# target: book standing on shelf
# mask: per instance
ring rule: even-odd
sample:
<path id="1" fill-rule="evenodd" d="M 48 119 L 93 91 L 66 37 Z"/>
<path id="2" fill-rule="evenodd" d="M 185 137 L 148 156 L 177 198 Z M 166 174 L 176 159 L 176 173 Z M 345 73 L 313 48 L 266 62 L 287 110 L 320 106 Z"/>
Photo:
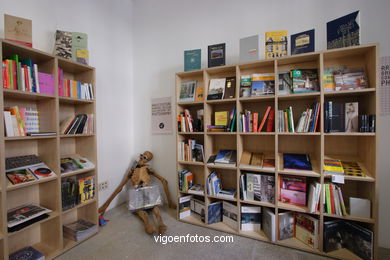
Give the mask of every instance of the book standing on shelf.
<path id="1" fill-rule="evenodd" d="M 262 218 L 262 227 L 264 232 L 268 238 L 269 239 L 273 242 L 277 241 L 276 240 L 276 234 L 275 230 L 276 224 L 276 219 L 275 214 L 271 209 L 264 207 Z"/>
<path id="2" fill-rule="evenodd" d="M 238 214 L 239 214 L 237 206 L 231 203 L 224 201 L 223 200 L 222 208 L 223 214 L 222 218 L 222 222 L 234 229 L 237 230 L 238 228 Z"/>
<path id="3" fill-rule="evenodd" d="M 227 77 L 226 79 L 226 83 L 225 90 L 224 99 L 231 99 L 235 98 L 236 81 L 236 77 Z"/>
<path id="4" fill-rule="evenodd" d="M 212 100 L 223 99 L 224 97 L 225 92 L 226 78 L 218 78 L 214 79 L 210 79 L 209 88 L 207 99 L 208 100 Z"/>
<path id="5" fill-rule="evenodd" d="M 306 206 L 306 177 L 294 176 L 288 176 L 283 175 L 279 176 L 279 181 L 280 185 L 279 192 L 280 196 L 279 200 L 284 203 L 287 203 L 300 206 Z"/>
<path id="6" fill-rule="evenodd" d="M 79 190 L 79 184 L 76 180 L 75 178 L 70 178 L 63 180 L 61 183 L 61 191 L 62 197 L 61 195 L 62 201 L 62 210 L 64 211 L 70 209 L 74 207 L 80 203 Z"/>
<path id="7" fill-rule="evenodd" d="M 303 53 L 314 52 L 315 46 L 315 30 L 313 29 L 311 30 L 310 30 L 295 34 L 291 35 L 291 55 L 299 54 Z"/>
<path id="8" fill-rule="evenodd" d="M 271 32 L 266 32 L 265 35 L 265 41 L 266 39 L 265 46 L 265 55 L 266 59 L 278 58 L 279 57 L 285 56 L 288 54 L 287 51 L 287 40 L 288 42 L 287 36 L 288 32 L 286 31 L 275 31 Z"/>
<path id="9" fill-rule="evenodd" d="M 302 93 L 319 92 L 320 88 L 318 78 L 318 74 L 317 69 L 296 69 L 291 71 L 292 85 L 292 89 L 293 93 Z"/>
<path id="10" fill-rule="evenodd" d="M 262 220 L 261 213 L 261 207 L 257 206 L 241 206 L 241 230 L 244 231 L 260 231 L 261 229 L 261 224 Z"/>
<path id="11" fill-rule="evenodd" d="M 249 75 L 242 75 L 240 81 L 240 97 L 250 97 L 251 95 L 251 84 L 252 84 L 251 80 L 251 76 Z"/>
<path id="12" fill-rule="evenodd" d="M 79 190 L 80 198 L 80 202 L 83 203 L 93 199 L 95 194 L 95 180 L 94 176 L 87 176 L 89 177 L 85 177 L 78 180 L 79 184 Z"/>
<path id="13" fill-rule="evenodd" d="M 274 80 L 275 82 L 275 77 L 273 73 L 266 73 L 264 74 L 252 74 L 251 83 L 251 96 L 273 95 L 275 92 L 275 85 Z"/>
<path id="14" fill-rule="evenodd" d="M 254 36 L 244 37 L 246 38 L 241 38 L 239 42 L 240 50 L 239 56 L 240 62 L 245 62 L 254 61 L 259 59 L 259 35 L 252 35 Z"/>
<path id="15" fill-rule="evenodd" d="M 201 67 L 201 49 L 196 49 L 192 50 L 185 50 L 184 53 L 184 71 L 186 71 L 199 70 Z"/>
<path id="16" fill-rule="evenodd" d="M 187 81 L 181 83 L 181 87 L 180 91 L 179 102 L 191 102 L 195 100 L 195 94 L 197 83 L 197 81 Z"/>
<path id="17" fill-rule="evenodd" d="M 185 141 L 180 141 L 178 144 L 178 159 L 182 161 L 204 162 L 204 153 L 203 146 L 202 144 L 198 144 L 196 140 L 190 139 L 189 139 Z"/>
<path id="18" fill-rule="evenodd" d="M 225 65 L 226 56 L 225 49 L 226 44 L 224 43 L 220 43 L 222 44 L 217 44 L 208 46 L 208 66 L 209 68 L 218 66 L 222 66 Z"/>
<path id="19" fill-rule="evenodd" d="M 319 220 L 306 214 L 296 212 L 295 215 L 295 237 L 302 242 L 307 245 L 314 249 L 318 249 L 319 247 Z"/>
<path id="20" fill-rule="evenodd" d="M 190 208 L 190 203 L 192 196 L 184 196 L 179 198 L 179 218 L 182 219 L 187 217 L 190 216 L 191 211 Z"/>
<path id="21" fill-rule="evenodd" d="M 269 174 L 249 173 L 249 172 L 241 175 L 240 180 L 240 189 L 242 193 L 242 199 L 245 200 L 260 201 L 265 202 L 274 203 L 275 191 L 274 192 L 275 186 L 275 177 Z"/>
<path id="22" fill-rule="evenodd" d="M 292 238 L 294 235 L 294 224 L 295 226 L 294 219 L 294 212 L 290 211 L 285 211 L 287 212 L 279 212 L 278 215 L 279 226 L 278 231 L 278 239 L 281 240 Z"/>

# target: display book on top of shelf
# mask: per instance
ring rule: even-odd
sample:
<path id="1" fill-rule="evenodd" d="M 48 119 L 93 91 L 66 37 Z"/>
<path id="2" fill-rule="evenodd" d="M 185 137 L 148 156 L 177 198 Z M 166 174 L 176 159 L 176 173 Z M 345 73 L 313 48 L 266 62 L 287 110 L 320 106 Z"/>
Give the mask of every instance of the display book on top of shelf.
<path id="1" fill-rule="evenodd" d="M 94 94 L 95 74 L 95 68 L 65 60 L 32 48 L 24 47 L 5 40 L 0 40 L 0 55 L 2 61 L 17 57 L 21 61 L 29 61 L 30 65 L 18 67 L 12 71 L 14 76 L 12 87 L 4 77 L 8 77 L 7 66 L 3 66 L 0 81 L 4 85 L 1 89 L 1 102 L 4 112 L 0 114 L 0 118 L 4 123 L 0 127 L 0 148 L 0 166 L 5 174 L 6 158 L 15 157 L 6 164 L 16 167 L 7 167 L 8 173 L 0 176 L 1 194 L 0 211 L 4 217 L 8 211 L 22 206 L 28 212 L 36 212 L 33 219 L 26 217 L 24 223 L 18 224 L 18 231 L 7 230 L 8 222 L 6 217 L 0 218 L 1 234 L 8 238 L 0 240 L 0 259 L 7 259 L 11 254 L 26 251 L 36 251 L 50 259 L 79 243 L 68 239 L 62 230 L 64 225 L 70 224 L 80 220 L 86 220 L 97 226 L 98 222 L 97 199 L 97 193 L 90 201 L 87 193 L 83 198 L 89 201 L 63 212 L 61 202 L 61 179 L 60 159 L 70 154 L 77 154 L 83 158 L 87 158 L 95 166 L 70 173 L 74 175 L 76 179 L 84 179 L 93 178 L 95 186 L 97 182 L 96 151 L 96 135 L 92 135 L 80 136 L 59 136 L 59 127 L 62 120 L 80 114 L 96 115 L 95 100 L 83 100 L 82 95 L 78 98 L 60 98 L 57 87 L 58 77 L 58 67 L 62 70 L 65 78 L 89 84 L 90 89 Z M 11 118 L 11 127 L 6 127 L 7 121 L 6 117 Z M 35 156 L 39 160 L 39 164 L 31 158 Z M 27 173 L 31 173 L 27 179 Z M 14 175 L 10 172 L 15 170 Z"/>
<path id="2" fill-rule="evenodd" d="M 241 81 L 241 75 L 273 73 L 280 76 L 275 79 L 276 87 L 274 95 L 254 97 L 240 97 L 240 86 L 241 82 L 237 84 L 235 97 L 228 100 L 210 100 L 200 104 L 195 103 L 178 104 L 178 108 L 182 109 L 200 106 L 204 109 L 204 125 L 211 124 L 216 111 L 228 111 L 236 106 L 238 113 L 245 110 L 260 114 L 257 124 L 257 134 L 253 130 L 253 120 L 251 133 L 239 133 L 232 136 L 227 134 L 217 135 L 202 132 L 192 137 L 202 142 L 206 159 L 222 150 L 235 150 L 240 163 L 237 167 L 209 164 L 190 165 L 197 168 L 203 178 L 198 179 L 196 183 L 208 188 L 208 176 L 224 188 L 236 188 L 237 194 L 232 198 L 221 197 L 207 193 L 203 196 L 193 194 L 194 205 L 202 204 L 203 213 L 192 212 L 180 220 L 182 221 L 253 238 L 341 259 L 374 259 L 378 257 L 377 193 L 378 185 L 376 180 L 377 122 L 374 117 L 371 124 L 367 123 L 368 131 L 351 130 L 356 128 L 356 121 L 351 117 L 337 118 L 344 122 L 348 119 L 342 132 L 326 131 L 326 103 L 331 102 L 335 104 L 351 104 L 358 103 L 358 115 L 376 115 L 378 104 L 377 87 L 379 83 L 377 67 L 378 59 L 378 45 L 370 44 L 275 59 L 206 69 L 195 72 L 176 73 L 177 89 L 182 81 L 196 80 L 207 87 L 210 80 L 236 76 Z M 208 217 L 208 207 L 222 201 L 228 202 L 237 207 L 239 223 L 243 211 L 242 206 L 252 205 L 262 207 L 261 212 L 262 223 L 260 231 L 244 231 L 238 226 L 233 228 L 223 220 L 224 207 L 221 203 L 221 222 L 211 224 L 196 218 L 198 213 Z M 241 186 L 246 184 L 248 173 L 254 175 L 274 176 L 275 180 L 274 188 L 275 198 L 272 203 L 260 198 L 252 200 L 244 199 Z M 258 131 L 261 119 L 269 106 L 275 111 L 293 109 L 291 119 L 294 123 L 294 131 L 285 130 L 288 123 L 281 127 L 279 116 L 275 117 L 274 126 L 275 132 L 266 133 Z M 327 69 L 342 66 L 348 68 L 363 68 L 365 84 L 360 84 L 356 78 L 362 78 L 362 73 L 358 72 L 345 80 L 350 85 L 344 88 L 325 89 L 330 81 L 334 82 Z M 309 82 L 315 68 L 317 76 L 317 90 L 303 93 L 293 93 L 291 75 L 293 70 L 306 70 L 310 70 Z M 300 225 L 299 233 L 293 233 L 292 237 L 281 240 L 278 236 L 280 225 L 279 215 L 287 212 L 293 212 L 295 230 Z M 284 154 L 308 156 L 311 166 L 301 165 L 304 169 L 284 165 Z M 338 245 L 329 244 L 333 239 L 328 231 L 336 225 L 342 226 L 342 235 L 346 242 Z M 274 167 L 262 168 L 261 164 L 257 163 L 256 156 L 271 154 L 274 161 Z M 342 161 L 344 174 L 326 170 L 326 164 L 330 164 L 329 159 Z M 368 254 L 364 255 L 353 242 L 346 237 L 360 233 L 360 241 L 366 245 Z M 332 196 L 327 197 L 326 189 L 333 183 L 341 178 L 344 183 L 332 185 Z M 289 200 L 291 193 L 299 193 L 301 200 L 293 201 Z M 309 243 L 311 236 L 316 238 L 316 245 Z M 178 169 L 188 166 L 178 162 Z M 282 180 L 286 182 L 284 188 L 280 186 Z M 303 79 L 298 79 L 297 84 L 302 84 Z M 242 131 L 237 121 L 238 132 Z M 228 212 L 235 212 L 231 206 Z M 337 174 L 340 178 L 331 177 Z M 185 195 L 179 192 L 178 197 Z M 335 207 L 332 211 L 332 200 Z M 327 202 L 330 207 L 327 213 Z M 285 197 L 282 202 L 281 193 Z M 245 193 L 248 197 L 248 188 Z"/>

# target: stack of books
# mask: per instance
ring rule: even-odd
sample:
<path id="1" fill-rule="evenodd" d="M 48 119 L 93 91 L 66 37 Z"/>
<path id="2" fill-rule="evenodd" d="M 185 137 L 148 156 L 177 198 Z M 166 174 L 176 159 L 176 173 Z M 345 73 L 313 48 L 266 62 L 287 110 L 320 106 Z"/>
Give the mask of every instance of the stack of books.
<path id="1" fill-rule="evenodd" d="M 202 144 L 197 143 L 197 141 L 192 139 L 189 139 L 185 141 L 180 141 L 178 144 L 178 160 L 183 161 L 185 161 L 204 162 L 204 149 Z"/>
<path id="2" fill-rule="evenodd" d="M 64 78 L 63 75 L 64 74 L 62 69 L 58 68 L 58 92 L 59 96 L 69 97 L 88 100 L 93 100 L 94 98 L 93 90 L 92 85 L 91 83 L 83 83 L 75 80 L 67 79 Z"/>
<path id="3" fill-rule="evenodd" d="M 274 127 L 274 121 L 275 111 L 270 107 L 272 106 L 268 106 L 262 119 L 260 123 L 259 120 L 259 114 L 255 112 L 255 114 L 248 110 L 245 110 L 244 113 L 240 113 L 239 118 L 239 132 L 262 132 L 264 128 L 266 132 L 272 132 Z M 267 120 L 267 124 L 266 127 L 264 127 L 266 122 Z"/>
<path id="4" fill-rule="evenodd" d="M 188 192 L 188 190 L 192 187 L 194 179 L 194 174 L 191 172 L 185 169 L 178 171 L 179 189 L 180 191 L 184 192 Z"/>
<path id="5" fill-rule="evenodd" d="M 7 226 L 9 232 L 14 232 L 43 219 L 44 219 L 50 216 L 47 214 L 53 211 L 36 204 L 28 203 L 30 204 L 25 204 L 8 210 L 7 215 Z"/>
<path id="6" fill-rule="evenodd" d="M 81 241 L 85 239 L 98 232 L 98 226 L 95 224 L 91 222 L 81 219 L 77 221 L 69 224 L 64 225 L 63 228 L 64 237 L 76 241 Z"/>

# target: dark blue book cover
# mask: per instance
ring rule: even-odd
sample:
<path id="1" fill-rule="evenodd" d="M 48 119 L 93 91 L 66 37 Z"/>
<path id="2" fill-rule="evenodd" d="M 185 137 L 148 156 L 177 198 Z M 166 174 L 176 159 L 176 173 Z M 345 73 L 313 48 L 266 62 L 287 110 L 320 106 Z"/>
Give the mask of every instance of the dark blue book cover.
<path id="1" fill-rule="evenodd" d="M 211 224 L 223 221 L 222 220 L 222 202 L 217 202 L 210 204 L 208 207 L 208 222 L 206 223 Z"/>
<path id="2" fill-rule="evenodd" d="M 184 53 L 184 71 L 186 71 L 199 70 L 201 67 L 201 49 L 196 49 L 192 50 L 185 50 Z"/>
<path id="3" fill-rule="evenodd" d="M 313 29 L 307 31 L 291 35 L 291 55 L 299 54 L 303 53 L 314 52 L 315 48 L 315 30 Z"/>
<path id="4" fill-rule="evenodd" d="M 312 170 L 312 168 L 309 155 L 305 154 L 296 154 L 284 153 L 283 156 L 284 165 L 284 169 L 304 170 Z"/>
<path id="5" fill-rule="evenodd" d="M 360 36 L 359 15 L 359 11 L 357 11 L 352 13 L 331 21 L 327 23 L 327 49 L 332 49 L 346 47 L 351 46 L 360 45 Z"/>
<path id="6" fill-rule="evenodd" d="M 30 246 L 21 249 L 10 255 L 9 258 L 11 260 L 41 260 L 45 259 L 45 257 L 42 253 Z"/>
<path id="7" fill-rule="evenodd" d="M 211 67 L 221 66 L 225 65 L 225 48 L 226 44 L 224 43 L 220 43 L 222 44 L 217 44 L 208 46 L 208 65 L 209 69 Z"/>

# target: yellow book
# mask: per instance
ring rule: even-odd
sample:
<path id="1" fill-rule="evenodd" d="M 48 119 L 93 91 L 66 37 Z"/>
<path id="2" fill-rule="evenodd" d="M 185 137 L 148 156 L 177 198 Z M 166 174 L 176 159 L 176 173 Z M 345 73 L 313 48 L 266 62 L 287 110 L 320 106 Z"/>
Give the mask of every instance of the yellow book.
<path id="1" fill-rule="evenodd" d="M 324 173 L 327 174 L 338 174 L 343 175 L 344 173 L 343 167 L 341 161 L 336 159 L 325 159 L 324 162 Z"/>
<path id="2" fill-rule="evenodd" d="M 220 112 L 215 112 L 215 125 L 218 126 L 227 126 L 228 124 L 228 111 L 222 111 Z"/>
<path id="3" fill-rule="evenodd" d="M 197 87 L 196 90 L 195 97 L 195 101 L 203 101 L 204 99 L 204 88 L 202 87 Z"/>
<path id="4" fill-rule="evenodd" d="M 73 98 L 77 98 L 77 81 L 73 80 L 72 81 L 72 96 Z"/>
<path id="5" fill-rule="evenodd" d="M 266 32 L 265 37 L 266 40 L 265 45 L 265 55 L 266 59 L 278 58 L 279 57 L 286 56 L 287 54 L 287 36 L 288 32 L 286 31 L 275 31 L 271 32 Z"/>
<path id="6" fill-rule="evenodd" d="M 94 176 L 89 176 L 79 180 L 79 186 L 80 202 L 82 203 L 90 200 L 94 198 Z"/>

